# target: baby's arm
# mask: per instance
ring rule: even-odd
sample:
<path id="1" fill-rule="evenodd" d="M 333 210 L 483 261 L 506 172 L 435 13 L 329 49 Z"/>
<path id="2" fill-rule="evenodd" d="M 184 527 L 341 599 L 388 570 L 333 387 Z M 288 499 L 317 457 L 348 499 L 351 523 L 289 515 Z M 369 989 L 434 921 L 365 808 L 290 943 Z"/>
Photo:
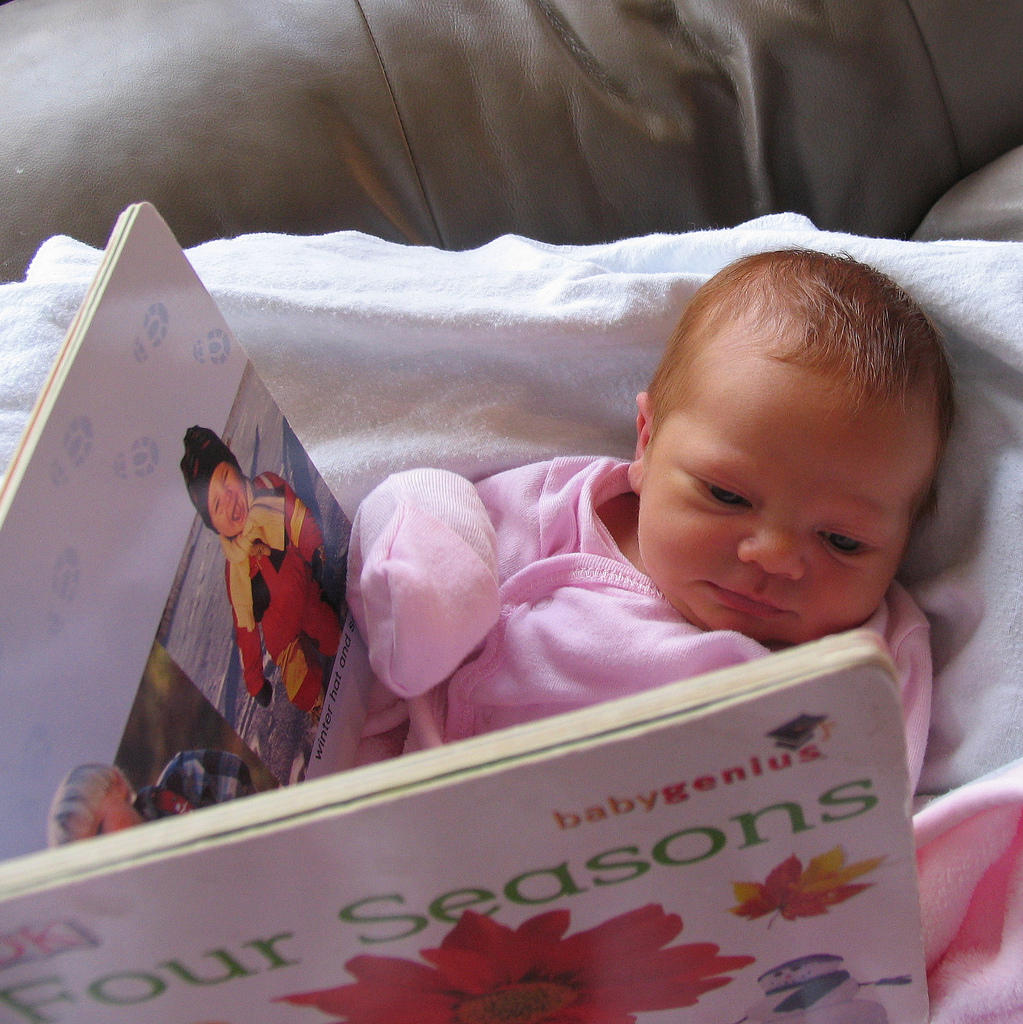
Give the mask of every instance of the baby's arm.
<path id="1" fill-rule="evenodd" d="M 416 697 L 445 679 L 478 647 L 498 619 L 500 611 L 494 529 L 477 491 L 468 480 L 449 471 L 422 469 L 394 474 L 372 491 L 360 505 L 353 524 L 348 566 L 348 603 L 368 649 L 371 666 L 379 679 L 401 697 Z"/>

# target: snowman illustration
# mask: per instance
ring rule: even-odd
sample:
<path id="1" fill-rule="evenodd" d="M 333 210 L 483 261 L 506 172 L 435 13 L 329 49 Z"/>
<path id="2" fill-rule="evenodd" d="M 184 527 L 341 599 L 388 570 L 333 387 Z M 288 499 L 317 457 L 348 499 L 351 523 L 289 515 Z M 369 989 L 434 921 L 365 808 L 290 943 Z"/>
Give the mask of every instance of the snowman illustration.
<path id="1" fill-rule="evenodd" d="M 870 986 L 908 984 L 911 979 L 905 975 L 866 983 L 856 981 L 844 966 L 843 958 L 833 954 L 814 954 L 784 962 L 757 978 L 765 996 L 748 1010 L 745 1017 L 735 1024 L 859 1024 L 890 1024 L 884 1006 L 862 990 Z"/>

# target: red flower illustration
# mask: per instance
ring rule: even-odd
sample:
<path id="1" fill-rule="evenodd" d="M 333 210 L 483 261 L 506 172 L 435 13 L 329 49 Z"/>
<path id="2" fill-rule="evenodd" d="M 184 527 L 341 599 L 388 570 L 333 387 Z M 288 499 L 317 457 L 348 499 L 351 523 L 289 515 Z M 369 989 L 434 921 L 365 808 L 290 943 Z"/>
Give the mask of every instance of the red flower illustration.
<path id="1" fill-rule="evenodd" d="M 568 937 L 569 911 L 561 910 L 539 914 L 514 929 L 467 910 L 437 949 L 423 950 L 421 956 L 433 966 L 403 959 L 365 955 L 355 957 L 345 965 L 357 981 L 339 987 L 284 997 L 282 1001 L 316 1007 L 337 1018 L 337 1024 L 635 1024 L 635 1013 L 693 1006 L 704 993 L 730 983 L 726 974 L 754 962 L 751 956 L 720 956 L 717 944 L 694 943 L 665 948 L 682 930 L 682 918 L 650 904 Z"/>

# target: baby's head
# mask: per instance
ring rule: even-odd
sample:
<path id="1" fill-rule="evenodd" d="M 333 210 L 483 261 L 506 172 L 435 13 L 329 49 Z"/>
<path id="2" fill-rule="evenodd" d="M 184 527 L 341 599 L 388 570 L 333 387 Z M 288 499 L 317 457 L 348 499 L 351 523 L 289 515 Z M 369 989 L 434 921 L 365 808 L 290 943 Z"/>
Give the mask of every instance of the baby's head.
<path id="1" fill-rule="evenodd" d="M 133 805 L 133 794 L 130 784 L 118 768 L 104 764 L 85 764 L 72 769 L 60 784 L 52 801 L 48 825 L 48 845 L 53 846 L 62 845 L 69 842 L 130 827 L 142 822 L 142 817 Z"/>
<path id="2" fill-rule="evenodd" d="M 800 643 L 862 624 L 877 607 L 894 576 L 915 520 L 932 501 L 934 476 L 950 430 L 953 406 L 951 373 L 937 331 L 909 296 L 886 276 L 849 258 L 796 250 L 753 255 L 730 265 L 703 286 L 687 306 L 648 391 L 639 396 L 638 444 L 629 479 L 639 499 L 638 562 L 674 606 L 693 623 L 706 629 L 736 629 L 770 646 Z"/>

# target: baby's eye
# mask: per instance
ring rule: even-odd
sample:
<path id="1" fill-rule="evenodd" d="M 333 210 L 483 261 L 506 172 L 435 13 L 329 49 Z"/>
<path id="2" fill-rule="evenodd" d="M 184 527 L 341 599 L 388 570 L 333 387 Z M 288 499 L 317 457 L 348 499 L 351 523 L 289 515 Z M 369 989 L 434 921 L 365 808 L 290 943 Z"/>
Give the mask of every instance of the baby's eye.
<path id="1" fill-rule="evenodd" d="M 749 501 L 740 495 L 713 484 L 708 484 L 708 488 L 709 492 L 715 500 L 725 505 L 747 507 L 750 505 Z"/>
<path id="2" fill-rule="evenodd" d="M 846 554 L 854 554 L 862 548 L 861 542 L 841 534 L 832 532 L 822 533 L 823 540 L 837 551 Z"/>

